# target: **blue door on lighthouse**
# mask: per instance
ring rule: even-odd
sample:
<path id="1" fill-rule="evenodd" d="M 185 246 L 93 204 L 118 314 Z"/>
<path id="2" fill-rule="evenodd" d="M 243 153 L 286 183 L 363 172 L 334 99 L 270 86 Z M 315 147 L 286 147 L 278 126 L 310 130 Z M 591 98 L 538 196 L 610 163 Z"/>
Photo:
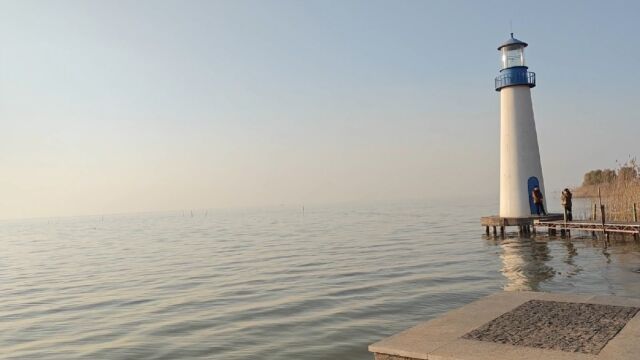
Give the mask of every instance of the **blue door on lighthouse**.
<path id="1" fill-rule="evenodd" d="M 539 181 L 537 177 L 530 177 L 528 180 L 528 197 L 530 206 L 530 210 L 532 215 L 537 213 L 536 208 L 536 207 L 533 201 L 532 192 L 534 188 L 539 187 Z"/>

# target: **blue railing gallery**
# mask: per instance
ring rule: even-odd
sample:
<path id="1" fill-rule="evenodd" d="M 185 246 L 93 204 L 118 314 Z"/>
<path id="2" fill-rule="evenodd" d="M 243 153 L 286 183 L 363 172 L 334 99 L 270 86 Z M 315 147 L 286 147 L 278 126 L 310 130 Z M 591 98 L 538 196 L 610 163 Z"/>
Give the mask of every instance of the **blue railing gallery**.
<path id="1" fill-rule="evenodd" d="M 500 75 L 495 78 L 495 86 L 496 90 L 500 89 L 507 86 L 518 85 L 528 85 L 533 88 L 536 84 L 536 77 L 534 72 L 530 72 L 525 70 L 526 71 L 520 71 L 508 72 Z"/>

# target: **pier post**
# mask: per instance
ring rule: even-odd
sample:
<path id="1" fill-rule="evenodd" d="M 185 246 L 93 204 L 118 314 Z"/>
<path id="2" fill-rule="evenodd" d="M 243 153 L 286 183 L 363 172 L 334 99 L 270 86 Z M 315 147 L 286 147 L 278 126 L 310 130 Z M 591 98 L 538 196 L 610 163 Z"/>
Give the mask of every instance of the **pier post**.
<path id="1" fill-rule="evenodd" d="M 490 231 L 489 226 L 486 226 L 486 235 L 489 236 L 490 235 Z"/>
<path id="2" fill-rule="evenodd" d="M 637 223 L 638 221 L 638 216 L 636 203 L 633 203 L 633 221 Z M 639 234 L 637 233 L 633 234 L 634 240 L 638 240 Z"/>
<path id="3" fill-rule="evenodd" d="M 602 228 L 603 232 L 606 237 L 607 243 L 609 240 L 609 234 L 606 230 L 605 222 L 606 222 L 605 206 L 603 203 L 601 206 L 600 204 L 601 216 L 601 220 Z"/>
<path id="4" fill-rule="evenodd" d="M 493 226 L 493 235 L 496 236 L 497 236 L 497 230 L 496 226 Z"/>
<path id="5" fill-rule="evenodd" d="M 504 237 L 505 233 L 505 226 L 500 226 L 500 233 L 501 237 Z"/>

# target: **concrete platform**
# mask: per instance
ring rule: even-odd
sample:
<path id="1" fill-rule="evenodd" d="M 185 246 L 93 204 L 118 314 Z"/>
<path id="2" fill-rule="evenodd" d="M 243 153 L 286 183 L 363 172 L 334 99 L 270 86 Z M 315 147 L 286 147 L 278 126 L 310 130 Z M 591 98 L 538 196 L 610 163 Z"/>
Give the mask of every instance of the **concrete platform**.
<path id="1" fill-rule="evenodd" d="M 562 220 L 565 216 L 562 214 L 547 214 L 549 215 L 539 216 L 519 217 L 515 218 L 509 217 L 491 216 L 481 217 L 481 226 L 496 226 L 500 227 L 511 226 L 516 226 L 533 225 L 534 221 L 555 221 Z"/>
<path id="2" fill-rule="evenodd" d="M 369 351 L 373 352 L 376 360 L 407 360 L 420 359 L 424 360 L 511 359 L 570 359 L 574 360 L 623 359 L 640 359 L 640 300 L 619 297 L 531 292 L 504 292 L 488 296 L 463 307 L 449 312 L 438 318 L 420 324 L 369 346 Z"/>
<path id="3" fill-rule="evenodd" d="M 519 227 L 520 233 L 529 233 L 532 229 L 535 233 L 534 222 L 542 220 L 549 221 L 556 221 L 564 218 L 564 214 L 550 214 L 542 216 L 516 217 L 485 216 L 481 218 L 481 225 L 486 228 L 486 235 L 490 236 L 490 228 L 492 228 L 494 237 L 498 235 L 498 228 L 501 236 L 505 236 L 505 227 L 515 226 Z"/>

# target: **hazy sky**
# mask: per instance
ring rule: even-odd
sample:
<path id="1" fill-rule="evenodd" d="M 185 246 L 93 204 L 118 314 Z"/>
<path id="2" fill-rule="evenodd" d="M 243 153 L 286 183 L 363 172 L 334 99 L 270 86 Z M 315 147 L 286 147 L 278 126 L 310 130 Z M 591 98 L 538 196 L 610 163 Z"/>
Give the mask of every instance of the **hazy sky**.
<path id="1" fill-rule="evenodd" d="M 533 98 L 546 185 L 549 191 L 580 182 L 583 173 L 592 168 L 612 166 L 640 152 L 640 90 L 639 2 L 631 1 L 274 1 L 0 1 L 0 218 L 93 214 L 138 211 L 428 198 L 498 193 L 499 97 L 492 85 L 500 67 L 497 46 L 508 37 L 511 20 L 516 37 L 529 43 L 526 61 L 539 80 Z"/>

